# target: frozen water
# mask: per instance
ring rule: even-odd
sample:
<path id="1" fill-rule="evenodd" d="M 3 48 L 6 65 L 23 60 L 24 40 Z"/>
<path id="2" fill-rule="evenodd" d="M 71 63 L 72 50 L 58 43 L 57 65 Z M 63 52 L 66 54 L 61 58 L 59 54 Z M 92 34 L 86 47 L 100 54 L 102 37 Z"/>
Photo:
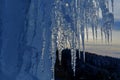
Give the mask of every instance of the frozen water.
<path id="1" fill-rule="evenodd" d="M 72 57 L 71 56 L 72 61 L 71 64 L 73 68 L 74 73 L 75 72 L 76 60 L 76 52 L 77 48 L 80 52 L 81 49 L 83 52 L 83 58 L 85 62 L 85 33 L 86 31 L 87 41 L 89 36 L 88 31 L 88 27 L 91 27 L 93 36 L 93 40 L 97 40 L 98 31 L 98 27 L 101 26 L 101 36 L 103 41 L 103 34 L 105 38 L 105 41 L 108 43 L 112 41 L 112 27 L 114 23 L 114 18 L 113 13 L 110 13 L 109 10 L 109 0 L 73 0 L 69 2 L 71 3 L 66 3 L 65 1 L 57 0 L 58 1 L 54 2 L 55 6 L 53 9 L 53 13 L 55 13 L 51 15 L 53 16 L 52 22 L 54 22 L 54 26 L 52 26 L 54 30 L 54 27 L 58 27 L 56 29 L 57 32 L 55 34 L 57 38 L 56 42 L 57 46 L 56 46 L 59 51 L 59 59 L 61 62 L 61 52 L 64 48 L 68 48 L 64 45 L 68 45 L 68 41 L 70 43 L 69 48 L 71 49 L 71 53 Z M 101 9 L 102 15 L 102 20 L 99 15 L 100 11 Z M 112 12 L 113 10 L 113 0 L 111 0 Z M 66 28 L 70 30 L 68 34 L 66 34 Z M 70 38 L 67 40 L 68 36 Z M 79 46 L 82 45 L 82 47 Z M 68 20 L 69 18 L 69 22 Z M 101 23 L 102 21 L 102 25 Z"/>
<path id="2" fill-rule="evenodd" d="M 86 37 L 87 35 L 87 41 L 89 36 L 88 32 L 88 28 L 92 28 L 93 40 L 97 40 L 98 36 L 98 29 L 101 29 L 101 39 L 106 41 L 106 43 L 110 43 L 112 40 L 112 29 L 114 22 L 114 0 L 0 0 L 0 74 L 3 74 L 8 77 L 9 76 L 15 76 L 13 80 L 16 78 L 18 80 L 23 80 L 27 79 L 32 80 L 49 80 L 53 79 L 54 80 L 54 68 L 56 56 L 55 55 L 57 48 L 59 52 L 59 59 L 61 62 L 61 55 L 62 57 L 61 51 L 66 48 L 72 49 L 71 50 L 71 55 L 72 63 L 71 61 L 72 68 L 75 74 L 76 58 L 76 50 L 79 50 L 79 57 L 80 55 L 80 51 L 83 51 L 83 58 L 85 63 L 85 35 Z M 112 7 L 112 11 L 110 13 L 110 6 Z M 99 14 L 101 12 L 102 16 L 101 18 Z M 86 31 L 86 35 L 85 34 Z"/>

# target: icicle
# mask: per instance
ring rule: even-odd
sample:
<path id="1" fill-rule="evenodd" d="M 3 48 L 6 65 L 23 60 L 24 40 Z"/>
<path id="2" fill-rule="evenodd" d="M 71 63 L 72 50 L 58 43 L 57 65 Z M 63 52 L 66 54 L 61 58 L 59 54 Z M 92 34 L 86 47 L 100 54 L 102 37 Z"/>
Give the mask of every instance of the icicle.
<path id="1" fill-rule="evenodd" d="M 114 0 L 111 0 L 112 10 L 113 13 L 114 11 Z"/>
<path id="2" fill-rule="evenodd" d="M 87 42 L 88 40 L 88 26 L 86 22 L 86 32 Z"/>
<path id="3" fill-rule="evenodd" d="M 106 0 L 106 5 L 108 9 L 109 7 L 109 0 Z"/>
<path id="4" fill-rule="evenodd" d="M 92 32 L 93 40 L 95 39 L 94 36 L 95 36 L 94 33 L 95 35 L 94 30 L 94 24 L 92 24 Z"/>
<path id="5" fill-rule="evenodd" d="M 52 80 L 54 80 L 54 73 L 55 75 L 54 71 L 55 59 L 56 52 L 55 54 L 56 50 L 56 32 L 55 28 L 53 28 L 51 38 L 52 39 L 51 42 L 52 40 L 51 45 L 52 49 L 51 50 L 51 55 L 52 61 L 52 65 L 51 69 L 53 73 L 52 76 L 53 74 Z"/>
<path id="6" fill-rule="evenodd" d="M 77 45 L 76 49 L 78 49 L 79 55 L 79 59 L 80 57 L 80 14 L 79 16 L 80 12 L 80 4 L 79 6 L 80 0 L 76 0 L 75 4 L 76 2 L 75 6 L 76 4 L 75 8 L 76 6 L 76 26 L 75 26 L 77 30 L 76 31 L 76 38 L 77 44 L 75 45 Z"/>
<path id="7" fill-rule="evenodd" d="M 81 32 L 82 42 L 83 54 L 83 60 L 85 63 L 85 46 L 84 42 L 85 44 L 84 39 L 84 25 L 81 25 Z"/>
<path id="8" fill-rule="evenodd" d="M 103 42 L 103 28 L 101 26 L 101 39 Z"/>

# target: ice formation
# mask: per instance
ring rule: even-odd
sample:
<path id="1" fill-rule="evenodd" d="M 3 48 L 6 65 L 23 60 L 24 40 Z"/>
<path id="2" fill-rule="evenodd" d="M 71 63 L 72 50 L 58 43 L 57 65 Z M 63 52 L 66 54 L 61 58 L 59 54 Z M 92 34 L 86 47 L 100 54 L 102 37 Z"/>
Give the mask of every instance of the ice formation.
<path id="1" fill-rule="evenodd" d="M 61 0 L 56 0 L 54 3 L 53 11 L 52 16 L 52 21 L 53 25 L 52 26 L 56 31 L 53 32 L 56 33 L 52 35 L 52 37 L 54 36 L 56 40 L 54 42 L 55 45 L 51 45 L 55 47 L 56 46 L 56 49 L 54 47 L 55 51 L 57 49 L 59 50 L 59 59 L 61 62 L 61 51 L 66 48 L 69 48 L 71 49 L 71 56 L 72 62 L 71 64 L 74 72 L 75 72 L 76 60 L 76 50 L 78 49 L 80 52 L 82 49 L 83 53 L 83 58 L 85 62 L 85 33 L 86 31 L 87 41 L 89 36 L 88 31 L 88 27 L 91 27 L 92 30 L 93 40 L 97 40 L 98 31 L 98 27 L 102 26 L 101 27 L 101 34 L 102 40 L 104 36 L 105 37 L 105 41 L 109 43 L 110 42 L 112 41 L 112 27 L 114 23 L 113 8 L 113 0 L 111 0 L 112 12 L 110 12 L 109 7 L 110 0 L 73 0 L 69 1 Z M 98 14 L 102 14 L 102 17 L 98 16 L 100 15 Z M 81 44 L 82 46 L 82 47 L 80 46 Z M 101 24 L 99 23 L 102 22 Z M 100 12 L 101 9 L 101 13 Z M 68 46 L 69 44 L 69 47 Z"/>
<path id="2" fill-rule="evenodd" d="M 107 41 L 105 42 L 110 43 L 112 40 L 112 27 L 114 23 L 114 0 L 0 0 L 0 75 L 2 74 L 6 76 L 2 76 L 3 80 L 9 80 L 5 77 L 11 76 L 10 80 L 14 80 L 16 77 L 16 80 L 51 80 L 51 78 L 54 80 L 54 68 L 56 56 L 56 50 L 58 50 L 59 54 L 59 59 L 61 62 L 61 51 L 66 48 L 72 49 L 71 50 L 71 57 L 72 63 L 71 61 L 72 68 L 75 74 L 76 58 L 76 50 L 78 50 L 79 52 L 79 59 L 80 57 L 80 51 L 84 51 L 83 52 L 83 58 L 85 63 L 85 36 L 87 36 L 87 41 L 89 38 L 88 28 L 92 29 L 93 40 L 97 40 L 98 36 L 98 29 L 101 29 L 101 39 Z M 101 13 L 102 17 L 99 17 Z"/>

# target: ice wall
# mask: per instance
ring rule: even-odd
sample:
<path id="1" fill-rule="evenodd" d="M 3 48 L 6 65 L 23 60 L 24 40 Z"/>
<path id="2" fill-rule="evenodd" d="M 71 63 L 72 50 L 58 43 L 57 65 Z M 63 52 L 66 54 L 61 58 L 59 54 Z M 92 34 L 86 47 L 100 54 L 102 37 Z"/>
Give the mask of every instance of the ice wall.
<path id="1" fill-rule="evenodd" d="M 51 40 L 50 38 L 51 34 L 51 17 L 50 13 L 52 4 L 52 0 L 48 1 L 49 0 L 0 0 L 0 79 L 3 80 L 51 80 L 52 71 L 51 70 L 50 48 L 50 44 Z"/>

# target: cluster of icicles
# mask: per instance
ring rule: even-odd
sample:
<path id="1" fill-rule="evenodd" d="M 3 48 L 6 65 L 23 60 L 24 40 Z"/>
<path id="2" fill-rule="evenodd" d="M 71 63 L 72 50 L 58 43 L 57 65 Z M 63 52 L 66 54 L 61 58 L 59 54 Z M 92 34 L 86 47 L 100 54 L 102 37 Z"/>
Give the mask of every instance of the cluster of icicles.
<path id="1" fill-rule="evenodd" d="M 61 62 L 61 51 L 66 48 L 72 49 L 71 50 L 71 62 L 72 68 L 75 74 L 76 58 L 76 49 L 78 49 L 80 51 L 83 51 L 83 58 L 85 62 L 85 33 L 88 41 L 89 34 L 88 33 L 88 28 L 89 26 L 92 30 L 93 40 L 96 40 L 98 34 L 101 34 L 101 39 L 103 39 L 109 43 L 112 41 L 112 27 L 114 23 L 113 8 L 113 0 L 69 0 L 68 2 L 65 0 L 55 0 L 52 11 L 52 26 L 52 37 L 51 35 L 52 43 L 52 48 L 51 52 L 52 58 L 52 65 L 53 71 L 54 73 L 55 55 L 56 49 L 58 49 L 59 53 L 59 59 Z M 98 33 L 98 29 L 101 29 L 101 33 Z M 80 52 L 79 52 L 79 56 L 80 56 Z M 79 46 L 82 45 L 82 47 Z M 101 17 L 100 15 L 101 13 Z"/>

